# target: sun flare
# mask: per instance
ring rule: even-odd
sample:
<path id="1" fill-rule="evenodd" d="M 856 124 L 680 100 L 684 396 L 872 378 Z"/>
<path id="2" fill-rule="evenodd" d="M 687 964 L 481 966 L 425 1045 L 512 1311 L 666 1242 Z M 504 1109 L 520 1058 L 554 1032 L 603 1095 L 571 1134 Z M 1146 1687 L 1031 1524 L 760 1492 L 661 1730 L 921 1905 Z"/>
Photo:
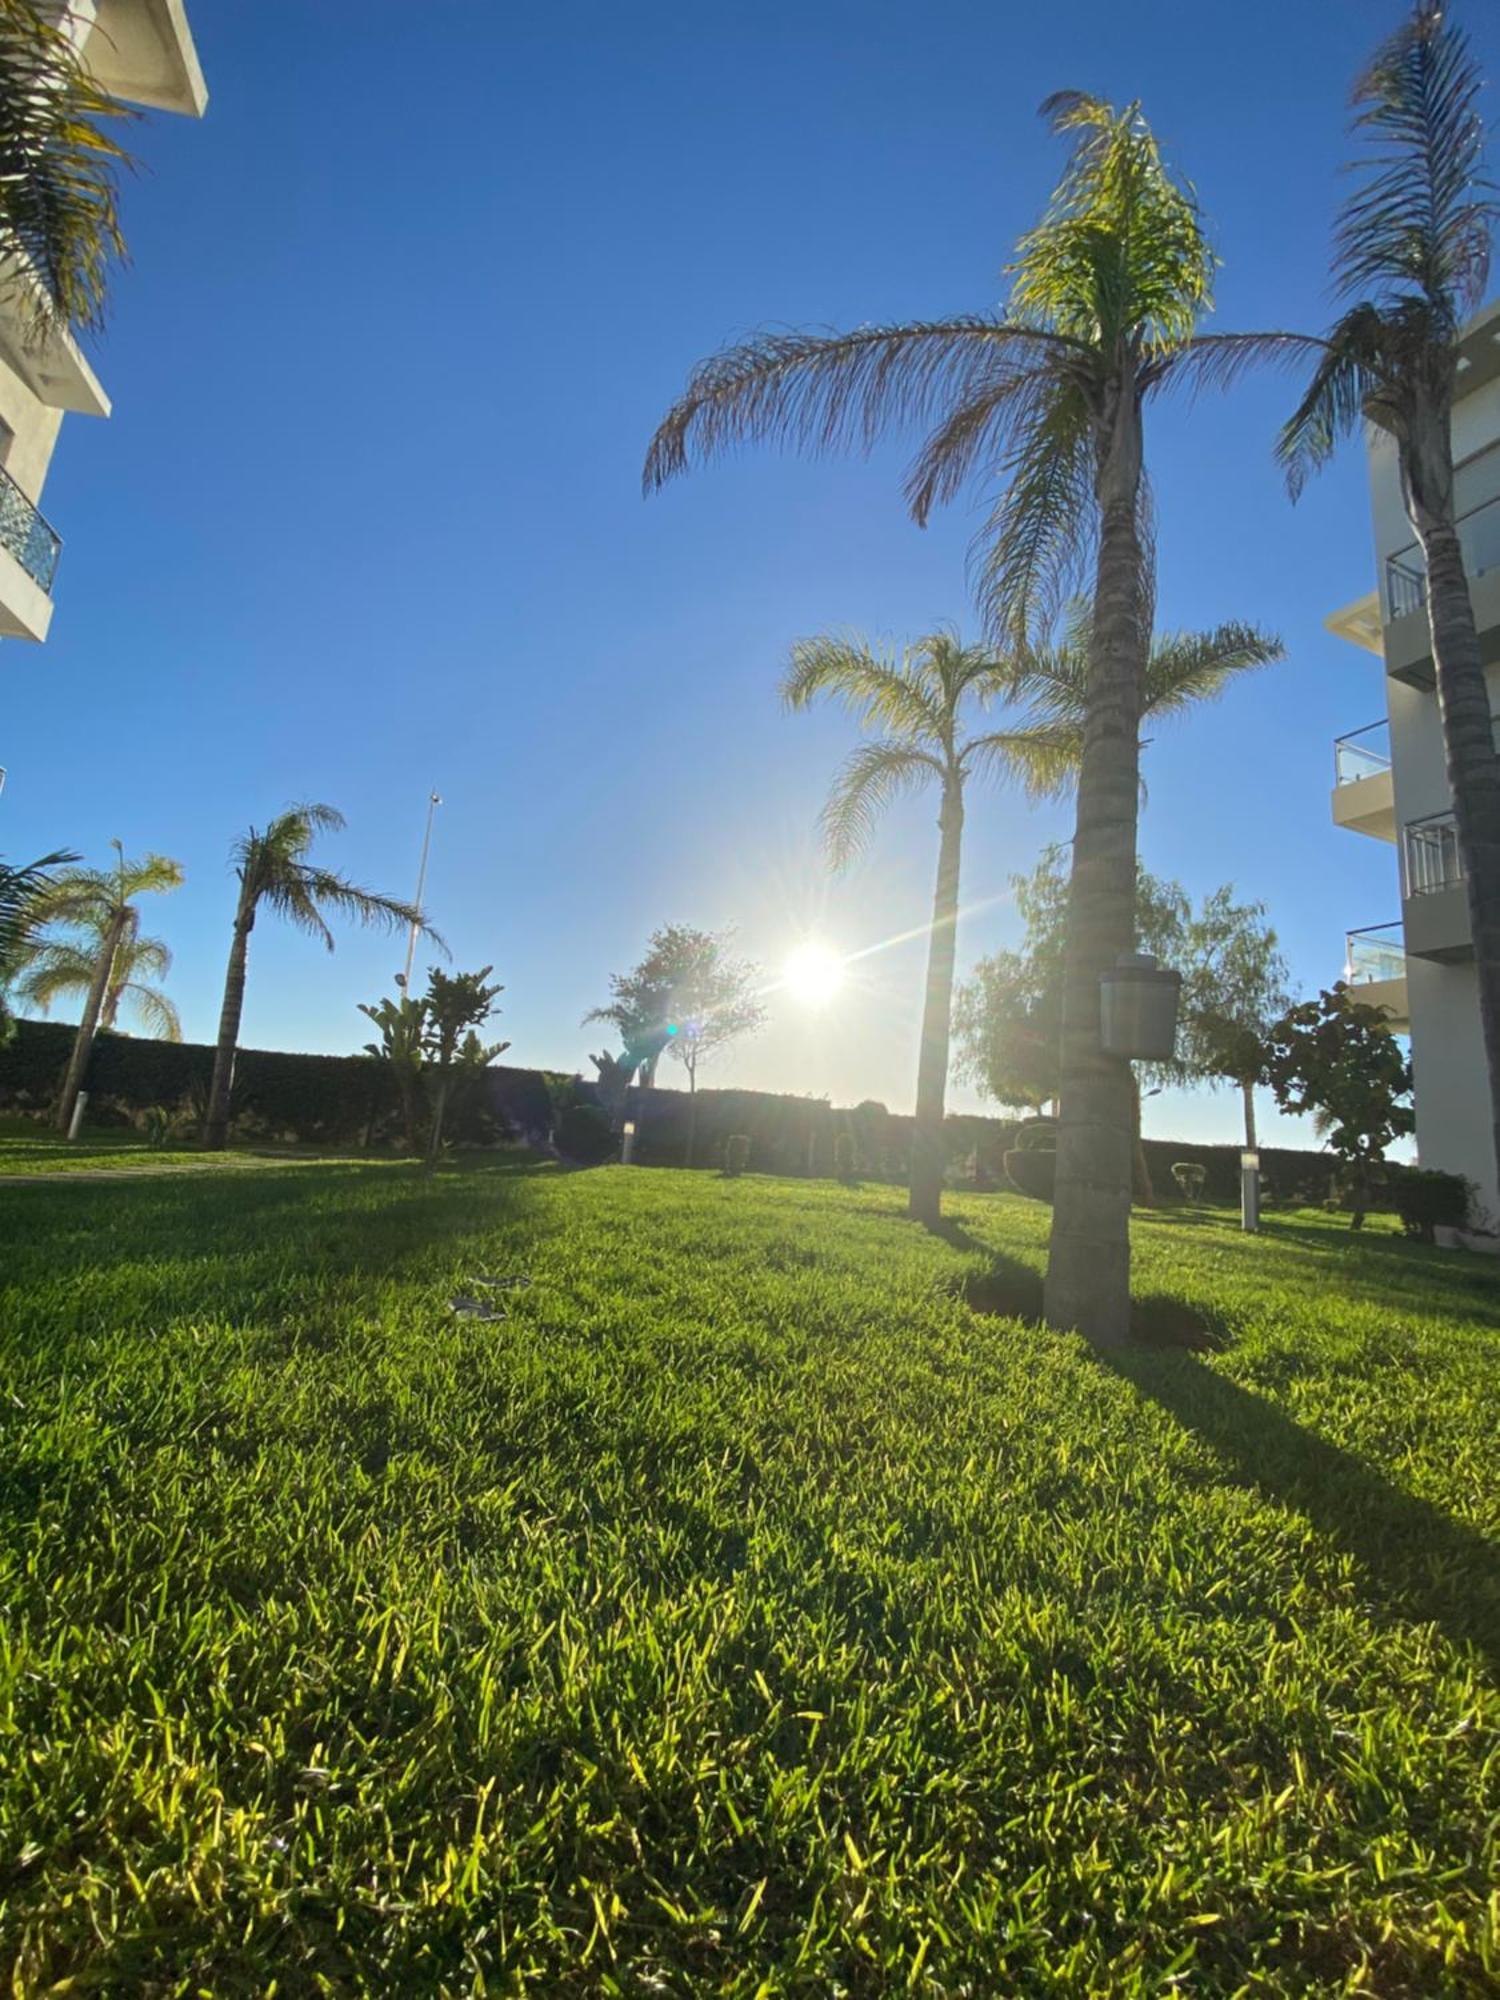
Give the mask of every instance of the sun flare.
<path id="1" fill-rule="evenodd" d="M 821 1006 L 830 1002 L 844 984 L 845 962 L 842 956 L 825 944 L 810 940 L 796 948 L 787 958 L 782 969 L 782 985 L 794 998 L 809 1006 Z"/>

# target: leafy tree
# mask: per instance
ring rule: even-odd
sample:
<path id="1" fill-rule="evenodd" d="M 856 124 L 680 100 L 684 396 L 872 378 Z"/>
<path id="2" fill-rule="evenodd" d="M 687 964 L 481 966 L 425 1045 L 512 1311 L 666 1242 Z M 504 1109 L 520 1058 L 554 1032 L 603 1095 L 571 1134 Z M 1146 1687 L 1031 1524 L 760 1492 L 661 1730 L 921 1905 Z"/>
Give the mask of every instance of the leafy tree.
<path id="1" fill-rule="evenodd" d="M 1062 1087 L 1063 1013 L 1066 992 L 1068 881 L 1065 850 L 1055 845 L 1046 850 L 1031 876 L 1012 876 L 1011 884 L 1024 928 L 1021 947 L 980 961 L 958 995 L 959 1073 L 1001 1106 L 1038 1110 L 1057 1099 Z M 1178 884 L 1152 876 L 1137 864 L 1137 925 L 1141 948 L 1172 964 L 1179 960 L 1190 917 L 1190 903 Z M 1132 1178 L 1138 1193 L 1150 1200 L 1150 1178 L 1140 1146 L 1140 1098 L 1136 1070 L 1155 1083 L 1181 1081 L 1185 1069 L 1177 1062 L 1132 1066 Z"/>
<path id="2" fill-rule="evenodd" d="M 184 880 L 180 863 L 152 852 L 137 860 L 126 860 L 120 841 L 114 840 L 116 864 L 103 870 L 75 867 L 64 869 L 34 898 L 31 907 L 32 934 L 52 927 L 79 931 L 92 940 L 80 1022 L 67 1065 L 55 1115 L 57 1128 L 66 1134 L 86 1075 L 93 1044 L 116 974 L 117 961 L 122 949 L 138 937 L 139 913 L 133 905 L 139 895 L 174 891 Z"/>
<path id="3" fill-rule="evenodd" d="M 686 1070 L 690 1097 L 687 1161 L 692 1162 L 696 1136 L 696 1078 L 702 1062 L 763 1024 L 767 1012 L 757 990 L 761 975 L 756 966 L 731 956 L 728 935 L 671 923 L 651 934 L 646 955 L 630 973 L 611 977 L 612 1001 L 588 1014 L 584 1021 L 607 1020 L 617 1025 L 625 1045 L 624 1087 L 616 1091 L 618 1062 L 595 1057 L 602 1087 L 621 1116 L 631 1074 L 640 1066 L 643 1087 L 654 1084 L 657 1063 L 663 1049 Z"/>
<path id="4" fill-rule="evenodd" d="M 1213 892 L 1185 927 L 1180 965 L 1185 981 L 1179 1024 L 1179 1050 L 1195 1075 L 1236 1084 L 1242 1093 L 1247 1149 L 1257 1145 L 1254 1092 L 1264 1073 L 1267 1034 L 1290 1005 L 1287 966 L 1262 903 L 1235 903 L 1233 888 L 1227 885 Z"/>
<path id="5" fill-rule="evenodd" d="M 117 209 L 117 174 L 130 158 L 105 127 L 135 115 L 104 92 L 89 72 L 57 9 L 38 6 L 35 0 L 0 0 L 0 266 L 6 270 L 5 293 L 27 323 L 33 340 L 55 327 L 95 331 L 103 322 L 109 265 L 126 254 Z"/>
<path id="6" fill-rule="evenodd" d="M 36 904 L 53 883 L 53 870 L 76 863 L 80 857 L 72 851 L 57 851 L 35 862 L 16 867 L 0 862 L 0 1045 L 12 1038 L 15 1031 L 7 997 L 9 988 L 20 972 L 36 926 Z"/>
<path id="7" fill-rule="evenodd" d="M 172 955 L 164 940 L 140 934 L 138 913 L 134 912 L 115 952 L 99 1019 L 100 1030 L 109 1031 L 116 1028 L 122 1006 L 128 1006 L 147 1035 L 174 1042 L 181 1041 L 181 1023 L 175 1006 L 158 984 L 171 971 Z M 78 921 L 84 939 L 59 937 L 35 939 L 25 956 L 25 967 L 16 987 L 17 999 L 45 1016 L 57 1001 L 87 997 L 104 941 L 99 926 L 104 914 L 98 910 Z"/>
<path id="8" fill-rule="evenodd" d="M 435 1072 L 433 1106 L 426 1161 L 427 1171 L 431 1172 L 438 1158 L 450 1092 L 456 1073 L 477 1074 L 510 1046 L 508 1040 L 486 1046 L 476 1032 L 493 1014 L 495 997 L 504 990 L 500 984 L 485 985 L 493 966 L 486 965 L 476 972 L 448 974 L 435 967 L 428 972 L 428 992 L 424 1000 L 426 1022 L 423 1040 L 424 1053 Z"/>
<path id="9" fill-rule="evenodd" d="M 419 910 L 405 901 L 357 887 L 342 876 L 312 863 L 308 858 L 318 832 L 341 830 L 344 817 L 329 805 L 313 803 L 290 806 L 263 829 L 252 827 L 233 844 L 232 855 L 240 881 L 209 1098 L 201 1139 L 206 1147 L 221 1148 L 227 1139 L 234 1062 L 243 1008 L 249 940 L 262 906 L 322 940 L 331 952 L 335 943 L 324 912 L 347 916 L 365 925 L 398 931 L 414 923 L 435 937 Z"/>
<path id="10" fill-rule="evenodd" d="M 1365 142 L 1357 187 L 1341 210 L 1335 236 L 1333 276 L 1345 310 L 1328 335 L 1301 402 L 1282 432 L 1279 448 L 1294 496 L 1344 437 L 1371 422 L 1394 439 L 1407 511 L 1425 558 L 1427 605 L 1446 762 L 1467 886 L 1497 1161 L 1500 1157 L 1500 774 L 1484 667 L 1457 523 L 1451 419 L 1463 319 L 1485 296 L 1493 227 L 1500 208 L 1485 170 L 1484 79 L 1466 36 L 1441 0 L 1418 0 L 1401 26 L 1381 44 L 1355 86 L 1353 131 Z"/>
<path id="11" fill-rule="evenodd" d="M 1139 723 L 1146 681 L 1152 576 L 1145 518 L 1143 405 L 1170 383 L 1228 382 L 1245 362 L 1311 347 L 1297 335 L 1199 334 L 1196 323 L 1211 304 L 1212 255 L 1192 194 L 1172 180 L 1140 111 L 1071 91 L 1049 99 L 1042 111 L 1073 148 L 1048 210 L 1017 248 L 1009 311 L 830 334 L 766 332 L 701 364 L 656 433 L 644 469 L 648 491 L 682 473 L 690 462 L 767 438 L 815 451 L 870 448 L 889 430 L 915 423 L 927 432 L 906 488 L 917 521 L 976 481 L 1002 489 L 980 538 L 977 577 L 992 636 L 1020 643 L 1049 626 L 1072 581 L 1093 563 L 1092 618 L 1069 925 L 1062 1123 L 1046 1305 L 1049 1320 L 1111 1343 L 1128 1334 L 1132 1087 L 1130 1067 L 1098 1046 L 1098 978 L 1136 943 L 1134 903 Z"/>
<path id="12" fill-rule="evenodd" d="M 415 1154 L 419 1143 L 419 1105 L 427 1011 L 425 1001 L 403 992 L 398 998 L 385 997 L 376 1004 L 358 1003 L 361 1010 L 379 1030 L 380 1042 L 365 1044 L 365 1052 L 377 1061 L 388 1064 L 395 1083 L 400 1109 L 405 1150 Z"/>
<path id="13" fill-rule="evenodd" d="M 1283 1111 L 1312 1114 L 1331 1151 L 1343 1162 L 1353 1205 L 1351 1228 L 1362 1227 L 1371 1192 L 1373 1173 L 1389 1144 L 1412 1133 L 1416 1123 L 1409 1103 L 1412 1087 L 1411 1065 L 1380 1010 L 1357 1001 L 1343 982 L 1289 1009 L 1271 1029 L 1266 1048 L 1266 1076 Z"/>

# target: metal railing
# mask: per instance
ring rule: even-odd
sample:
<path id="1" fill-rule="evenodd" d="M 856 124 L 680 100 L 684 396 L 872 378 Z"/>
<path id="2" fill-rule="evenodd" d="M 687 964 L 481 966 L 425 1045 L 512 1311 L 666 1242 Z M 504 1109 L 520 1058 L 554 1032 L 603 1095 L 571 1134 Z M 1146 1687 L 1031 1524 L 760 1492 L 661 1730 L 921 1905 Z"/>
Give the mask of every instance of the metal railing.
<path id="1" fill-rule="evenodd" d="M 1500 494 L 1461 515 L 1456 523 L 1466 571 L 1472 579 L 1500 566 Z M 1427 590 L 1425 557 L 1419 544 L 1414 543 L 1386 559 L 1386 608 L 1388 620 L 1398 618 L 1426 606 Z"/>
<path id="2" fill-rule="evenodd" d="M 50 593 L 62 544 L 59 536 L 4 469 L 0 467 L 0 542 L 42 590 Z"/>
<path id="3" fill-rule="evenodd" d="M 1403 927 L 1399 922 L 1349 931 L 1346 936 L 1345 980 L 1350 986 L 1404 978 L 1407 974 Z"/>
<path id="4" fill-rule="evenodd" d="M 1460 885 L 1465 880 L 1455 816 L 1449 811 L 1407 823 L 1403 829 L 1402 848 L 1406 896 L 1411 897 L 1444 891 Z"/>
<path id="5" fill-rule="evenodd" d="M 1340 786 L 1389 772 L 1391 765 L 1389 720 L 1383 719 L 1335 739 L 1335 784 Z"/>

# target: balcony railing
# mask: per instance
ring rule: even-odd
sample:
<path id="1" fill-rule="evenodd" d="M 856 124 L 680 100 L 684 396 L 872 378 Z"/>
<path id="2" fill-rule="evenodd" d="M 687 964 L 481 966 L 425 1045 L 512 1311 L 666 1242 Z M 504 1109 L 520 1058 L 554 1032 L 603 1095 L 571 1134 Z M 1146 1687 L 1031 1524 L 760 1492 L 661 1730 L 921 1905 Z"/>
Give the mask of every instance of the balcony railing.
<path id="1" fill-rule="evenodd" d="M 1403 830 L 1402 848 L 1406 896 L 1411 897 L 1435 893 L 1457 887 L 1465 880 L 1455 817 L 1451 811 L 1407 823 Z"/>
<path id="2" fill-rule="evenodd" d="M 1335 742 L 1335 784 L 1341 786 L 1386 773 L 1391 767 L 1389 720 L 1382 720 L 1339 737 Z"/>
<path id="3" fill-rule="evenodd" d="M 50 593 L 61 548 L 61 539 L 5 470 L 0 467 L 0 542 L 43 591 Z"/>
<path id="4" fill-rule="evenodd" d="M 1472 579 L 1500 566 L 1500 495 L 1460 516 L 1456 523 L 1466 572 Z M 1387 617 L 1393 620 L 1422 608 L 1427 602 L 1426 560 L 1419 544 L 1413 544 L 1389 557 L 1386 564 Z"/>
<path id="5" fill-rule="evenodd" d="M 1345 981 L 1352 986 L 1401 979 L 1406 976 L 1406 959 L 1402 924 L 1392 923 L 1352 931 L 1346 934 Z"/>

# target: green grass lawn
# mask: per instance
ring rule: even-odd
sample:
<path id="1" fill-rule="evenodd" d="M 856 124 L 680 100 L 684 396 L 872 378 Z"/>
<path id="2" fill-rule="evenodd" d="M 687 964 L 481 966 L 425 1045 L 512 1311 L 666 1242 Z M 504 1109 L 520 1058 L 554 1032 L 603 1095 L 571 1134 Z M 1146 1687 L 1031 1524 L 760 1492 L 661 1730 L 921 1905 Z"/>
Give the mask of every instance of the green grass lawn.
<path id="1" fill-rule="evenodd" d="M 1291 1215 L 1246 1240 L 1222 1216 L 1138 1219 L 1139 1288 L 1200 1314 L 1220 1351 L 1141 1349 L 1102 1363 L 1075 1340 L 972 1309 L 1040 1267 L 1047 1211 L 1009 1197 L 958 1198 L 942 1239 L 907 1224 L 896 1191 L 608 1169 L 582 1174 L 519 1161 L 440 1176 L 351 1164 L 0 1190 L 0 1956 L 17 1994 L 1059 1995 L 1493 1993 L 1500 1978 L 1496 1840 L 1500 1819 L 1500 1273 L 1489 1263 Z M 530 1275 L 497 1323 L 454 1317 L 448 1301 L 480 1275 Z"/>

